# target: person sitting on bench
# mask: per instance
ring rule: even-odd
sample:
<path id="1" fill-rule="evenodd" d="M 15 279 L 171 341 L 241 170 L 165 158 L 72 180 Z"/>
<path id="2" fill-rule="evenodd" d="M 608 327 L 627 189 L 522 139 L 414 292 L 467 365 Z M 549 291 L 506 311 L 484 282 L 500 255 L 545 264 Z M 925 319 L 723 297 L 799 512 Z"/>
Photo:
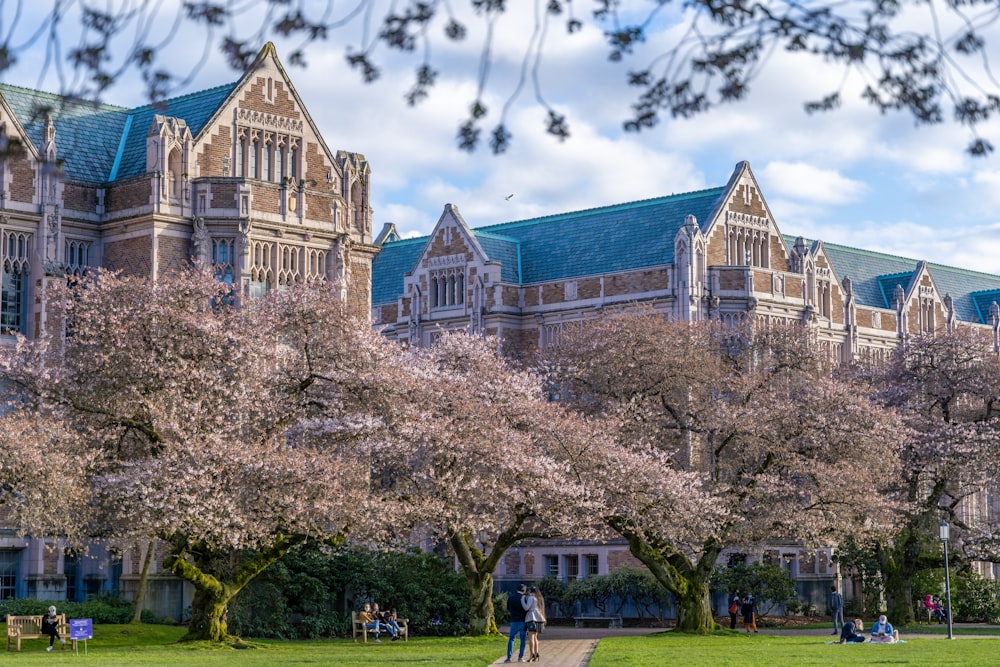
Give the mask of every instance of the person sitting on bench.
<path id="1" fill-rule="evenodd" d="M 41 623 L 41 633 L 50 636 L 50 644 L 46 650 L 52 651 L 56 638 L 60 641 L 61 645 L 65 646 L 65 639 L 59 636 L 58 627 L 57 611 L 55 606 L 49 606 L 46 615 L 43 616 Z"/>

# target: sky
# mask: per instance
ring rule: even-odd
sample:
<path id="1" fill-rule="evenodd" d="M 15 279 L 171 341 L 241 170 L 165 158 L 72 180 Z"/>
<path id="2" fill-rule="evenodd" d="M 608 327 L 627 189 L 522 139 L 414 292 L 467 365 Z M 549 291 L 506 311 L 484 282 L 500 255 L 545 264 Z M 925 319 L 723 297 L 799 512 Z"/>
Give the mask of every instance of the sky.
<path id="1" fill-rule="evenodd" d="M 469 14 L 467 39 L 458 45 L 440 38 L 441 25 L 430 28 L 439 78 L 426 100 L 414 108 L 404 102 L 418 57 L 376 51 L 383 76 L 368 85 L 347 65 L 344 53 L 365 43 L 363 29 L 356 23 L 330 33 L 327 40 L 307 46 L 305 68 L 289 63 L 294 46 L 264 31 L 262 40 L 272 39 L 300 97 L 331 149 L 363 153 L 372 166 L 372 202 L 376 232 L 391 221 L 403 236 L 427 235 L 448 203 L 454 204 L 471 227 L 662 196 L 724 185 L 739 161 L 748 160 L 781 232 L 1000 275 L 1000 155 L 973 157 L 964 152 L 971 135 L 955 123 L 917 127 L 905 113 L 881 114 L 860 99 L 861 77 L 848 74 L 839 110 L 815 115 L 805 114 L 803 104 L 831 92 L 845 76 L 843 69 L 814 57 L 774 51 L 745 100 L 685 120 L 665 118 L 654 128 L 631 134 L 621 129 L 636 95 L 624 82 L 628 69 L 643 66 L 677 39 L 680 17 L 666 10 L 657 17 L 644 44 L 625 63 L 609 63 L 601 25 L 589 18 L 590 3 L 578 0 L 576 10 L 585 28 L 569 37 L 560 22 L 550 24 L 538 73 L 544 99 L 567 117 L 571 135 L 564 143 L 545 133 L 545 110 L 536 105 L 529 81 L 506 116 L 513 142 L 506 153 L 495 157 L 485 144 L 471 154 L 457 148 L 456 133 L 476 95 L 484 24 Z M 534 3 L 508 3 L 508 13 L 495 22 L 489 83 L 481 95 L 490 113 L 483 126 L 488 133 L 516 85 L 534 24 Z M 238 79 L 217 48 L 210 46 L 203 66 L 193 66 L 207 49 L 204 35 L 182 29 L 166 41 L 160 56 L 165 67 L 192 75 L 175 94 L 192 92 Z M 8 83 L 57 92 L 61 88 L 52 59 L 46 61 L 44 39 L 20 48 L 16 65 L 0 75 Z M 28 27 L 51 2 L 27 4 L 15 0 L 0 4 L 0 36 L 32 34 Z M 143 89 L 128 72 L 101 100 L 129 107 L 144 104 Z M 79 27 L 69 16 L 61 23 L 63 52 L 78 39 Z M 1000 121 L 981 127 L 981 134 L 1000 148 Z M 988 43 L 988 54 L 1000 63 L 1000 28 Z M 916 30 L 927 30 L 925 17 L 905 17 Z M 625 0 L 626 5 L 651 5 L 650 0 Z M 17 4 L 23 13 L 15 22 L 12 12 Z M 456 10 L 469 3 L 453 0 Z"/>

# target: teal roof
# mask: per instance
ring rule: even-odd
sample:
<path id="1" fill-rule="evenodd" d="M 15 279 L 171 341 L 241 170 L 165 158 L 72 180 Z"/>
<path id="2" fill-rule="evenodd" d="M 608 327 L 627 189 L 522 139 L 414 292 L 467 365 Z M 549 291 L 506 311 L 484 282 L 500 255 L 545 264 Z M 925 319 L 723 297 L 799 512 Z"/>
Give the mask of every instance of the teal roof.
<path id="1" fill-rule="evenodd" d="M 476 229 L 473 233 L 485 253 L 490 259 L 501 263 L 501 281 L 506 283 L 521 284 L 522 275 L 520 240 L 513 238 L 507 237 Z"/>
<path id="2" fill-rule="evenodd" d="M 521 283 L 532 283 L 611 272 L 619 272 L 673 263 L 674 238 L 688 215 L 695 215 L 704 232 L 710 214 L 726 188 L 712 189 L 477 228 L 475 234 L 488 232 L 519 240 L 522 268 Z"/>
<path id="3" fill-rule="evenodd" d="M 146 168 L 145 139 L 154 115 L 159 114 L 183 119 L 195 137 L 235 87 L 236 82 L 207 90 L 132 109 L 71 98 L 0 83 L 0 92 L 25 130 L 31 142 L 40 152 L 44 150 L 46 118 L 51 115 L 56 130 L 55 139 L 58 157 L 63 160 L 63 167 L 68 178 L 98 183 L 103 183 L 144 173 Z"/>
<path id="4" fill-rule="evenodd" d="M 146 149 L 145 144 L 147 133 L 155 115 L 161 115 L 183 119 L 194 137 L 197 137 L 211 117 L 238 84 L 235 82 L 221 86 L 133 109 L 130 113 L 132 117 L 131 129 L 126 137 L 121 157 L 121 165 L 118 170 L 117 178 L 128 178 L 145 172 Z M 57 146 L 60 139 L 57 133 Z"/>
<path id="5" fill-rule="evenodd" d="M 726 189 L 721 187 L 712 189 L 475 228 L 472 232 L 488 258 L 501 263 L 501 281 L 512 284 L 524 284 L 660 266 L 673 263 L 674 240 L 687 215 L 695 215 L 704 232 L 709 216 Z M 429 238 L 425 237 L 385 243 L 373 266 L 373 304 L 392 302 L 402 291 L 404 274 L 412 271 Z"/>
<path id="6" fill-rule="evenodd" d="M 824 242 L 824 249 L 830 260 L 837 279 L 842 281 L 845 276 L 851 279 L 855 300 L 858 305 L 887 309 L 893 308 L 892 295 L 897 284 L 907 290 L 920 260 L 901 257 Z M 979 323 L 988 323 L 989 303 L 995 300 L 1000 301 L 1000 276 L 927 262 L 928 271 L 941 296 L 950 295 L 953 301 L 956 318 L 963 321 Z M 791 247 L 794 243 L 794 236 L 785 235 L 785 241 Z"/>
<path id="7" fill-rule="evenodd" d="M 381 250 L 374 258 L 372 269 L 372 303 L 377 304 L 395 302 L 397 297 L 404 293 L 404 276 L 412 271 L 423 252 L 428 237 L 393 241 L 384 243 Z"/>

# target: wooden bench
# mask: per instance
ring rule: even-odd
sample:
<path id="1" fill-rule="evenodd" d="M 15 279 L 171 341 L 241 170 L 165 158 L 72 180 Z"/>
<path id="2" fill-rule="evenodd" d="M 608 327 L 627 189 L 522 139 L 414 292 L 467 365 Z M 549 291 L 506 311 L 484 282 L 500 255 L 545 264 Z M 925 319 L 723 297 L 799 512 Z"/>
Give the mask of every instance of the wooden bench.
<path id="1" fill-rule="evenodd" d="M 368 628 L 361 620 L 357 611 L 351 611 L 352 627 L 352 639 L 356 642 L 359 635 L 361 636 L 366 644 L 369 633 L 374 635 L 374 631 Z M 396 622 L 399 627 L 399 634 L 403 641 L 408 641 L 408 619 L 404 618 L 397 618 Z M 384 622 L 379 624 L 384 627 Z"/>
<path id="2" fill-rule="evenodd" d="M 583 628 L 586 621 L 591 621 L 608 622 L 608 629 L 622 628 L 622 617 L 619 615 L 586 615 L 582 616 L 574 616 L 575 628 Z"/>
<path id="3" fill-rule="evenodd" d="M 16 616 L 6 615 L 7 639 L 7 651 L 11 650 L 12 644 L 16 645 L 17 651 L 21 651 L 21 639 L 39 639 L 48 638 L 49 635 L 41 633 L 41 626 L 43 615 Z M 69 628 L 64 614 L 57 614 L 56 619 L 57 630 L 61 639 L 67 640 L 61 644 L 63 650 L 65 650 L 68 642 Z"/>

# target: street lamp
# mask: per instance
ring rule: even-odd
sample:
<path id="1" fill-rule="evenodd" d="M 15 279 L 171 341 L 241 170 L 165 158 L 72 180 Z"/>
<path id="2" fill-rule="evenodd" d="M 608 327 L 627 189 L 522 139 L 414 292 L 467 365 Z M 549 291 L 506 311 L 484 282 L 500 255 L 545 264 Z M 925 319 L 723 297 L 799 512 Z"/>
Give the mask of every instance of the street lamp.
<path id="1" fill-rule="evenodd" d="M 942 520 L 939 525 L 939 536 L 943 546 L 944 553 L 946 600 L 947 610 L 948 638 L 953 640 L 952 607 L 951 602 L 950 579 L 948 557 L 948 547 L 950 528 L 947 521 Z"/>

